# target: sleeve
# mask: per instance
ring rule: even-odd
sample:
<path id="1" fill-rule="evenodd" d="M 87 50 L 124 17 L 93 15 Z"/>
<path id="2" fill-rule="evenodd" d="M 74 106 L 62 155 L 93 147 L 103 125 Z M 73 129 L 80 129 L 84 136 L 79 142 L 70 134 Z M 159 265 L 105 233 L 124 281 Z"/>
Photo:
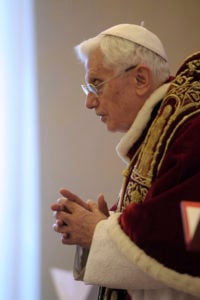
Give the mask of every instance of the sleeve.
<path id="1" fill-rule="evenodd" d="M 154 181 L 143 203 L 141 204 L 130 204 L 119 218 L 119 222 L 122 229 L 129 237 L 139 247 L 148 255 L 154 258 L 167 267 L 182 273 L 187 273 L 194 276 L 200 276 L 200 253 L 191 252 L 187 250 L 185 246 L 182 222 L 180 204 L 182 200 L 195 201 L 200 201 L 200 191 L 199 187 L 200 179 L 200 142 L 199 138 L 200 126 L 200 117 L 198 116 L 183 124 L 174 137 L 169 147 L 161 166 L 158 176 Z"/>
<path id="2" fill-rule="evenodd" d="M 171 287 L 170 288 L 194 295 L 200 296 L 200 278 L 195 278 L 185 274 L 181 274 L 167 268 L 151 257 L 147 255 L 144 251 L 131 241 L 129 237 L 122 231 L 118 221 L 120 214 L 116 213 L 111 215 L 107 220 L 100 221 L 97 225 L 94 234 L 85 270 L 84 281 L 86 284 L 99 285 L 111 288 L 132 290 L 157 290 Z"/>
<path id="3" fill-rule="evenodd" d="M 123 233 L 118 223 L 119 214 L 117 213 L 112 215 L 106 220 L 104 220 L 98 223 L 96 227 L 85 271 L 84 281 L 89 284 L 96 284 L 106 286 L 110 288 L 125 289 L 129 289 L 134 286 L 135 289 L 155 289 L 163 287 L 163 284 L 153 279 L 142 271 L 135 265 L 133 263 L 130 268 L 130 262 L 124 254 L 124 248 L 126 248 L 128 239 L 126 240 L 127 236 Z M 117 234 L 117 236 L 119 243 L 115 244 L 117 243 L 112 239 L 113 235 Z M 125 238 L 123 245 L 121 243 L 124 236 Z"/>
<path id="4" fill-rule="evenodd" d="M 80 246 L 76 246 L 75 257 L 74 259 L 73 274 L 75 280 L 83 280 L 84 275 L 85 271 L 85 268 L 88 256 L 89 250 L 90 249 L 86 249 Z"/>

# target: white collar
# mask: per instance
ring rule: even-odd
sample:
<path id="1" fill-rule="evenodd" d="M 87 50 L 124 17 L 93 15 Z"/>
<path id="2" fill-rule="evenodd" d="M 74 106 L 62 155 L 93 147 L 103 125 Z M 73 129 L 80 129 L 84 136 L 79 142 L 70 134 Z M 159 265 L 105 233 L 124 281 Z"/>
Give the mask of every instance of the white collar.
<path id="1" fill-rule="evenodd" d="M 116 150 L 119 156 L 125 163 L 129 163 L 130 161 L 129 157 L 127 156 L 128 152 L 133 145 L 138 139 L 141 135 L 146 126 L 147 123 L 150 119 L 152 111 L 155 106 L 165 95 L 170 85 L 170 83 L 166 83 L 161 86 L 153 92 L 150 96 L 145 102 L 143 106 L 138 113 L 131 127 L 130 128 L 122 138 L 116 148 Z"/>

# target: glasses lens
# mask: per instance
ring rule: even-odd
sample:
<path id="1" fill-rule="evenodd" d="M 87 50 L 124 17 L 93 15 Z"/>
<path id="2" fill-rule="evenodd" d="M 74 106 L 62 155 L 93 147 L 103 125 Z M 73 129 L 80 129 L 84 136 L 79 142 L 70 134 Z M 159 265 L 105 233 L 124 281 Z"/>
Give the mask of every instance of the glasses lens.
<path id="1" fill-rule="evenodd" d="M 82 89 L 86 95 L 87 96 L 90 92 L 97 96 L 97 91 L 96 87 L 92 84 L 89 84 L 85 85 L 81 85 Z"/>
<path id="2" fill-rule="evenodd" d="M 86 96 L 88 95 L 89 91 L 88 86 L 86 85 L 81 85 L 81 87 Z"/>
<path id="3" fill-rule="evenodd" d="M 90 92 L 97 96 L 97 88 L 92 84 L 88 84 L 88 88 Z"/>

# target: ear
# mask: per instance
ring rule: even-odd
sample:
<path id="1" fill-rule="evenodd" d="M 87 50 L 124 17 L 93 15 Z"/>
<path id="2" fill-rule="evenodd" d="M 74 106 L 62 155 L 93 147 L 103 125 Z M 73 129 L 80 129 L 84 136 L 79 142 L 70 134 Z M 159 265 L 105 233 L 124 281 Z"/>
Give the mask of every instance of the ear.
<path id="1" fill-rule="evenodd" d="M 153 82 L 152 73 L 148 66 L 144 65 L 138 65 L 138 66 L 135 71 L 135 90 L 138 95 L 139 96 L 143 96 L 148 95 L 151 91 L 152 93 L 153 86 Z"/>

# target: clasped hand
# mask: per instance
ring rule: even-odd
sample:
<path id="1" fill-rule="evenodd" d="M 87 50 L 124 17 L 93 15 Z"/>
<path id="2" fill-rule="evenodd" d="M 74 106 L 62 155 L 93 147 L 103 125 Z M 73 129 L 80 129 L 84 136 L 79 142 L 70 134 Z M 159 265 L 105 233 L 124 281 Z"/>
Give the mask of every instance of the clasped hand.
<path id="1" fill-rule="evenodd" d="M 63 244 L 73 245 L 77 245 L 81 246 L 85 248 L 89 248 L 91 244 L 94 231 L 97 224 L 100 221 L 107 218 L 109 214 L 107 205 L 102 194 L 98 198 L 98 203 L 92 200 L 84 201 L 76 195 L 72 193 L 66 189 L 62 189 L 59 193 L 63 196 L 57 200 L 57 203 L 52 204 L 51 208 L 54 212 L 54 216 L 56 220 L 53 226 L 55 231 L 61 234 L 61 239 Z"/>

